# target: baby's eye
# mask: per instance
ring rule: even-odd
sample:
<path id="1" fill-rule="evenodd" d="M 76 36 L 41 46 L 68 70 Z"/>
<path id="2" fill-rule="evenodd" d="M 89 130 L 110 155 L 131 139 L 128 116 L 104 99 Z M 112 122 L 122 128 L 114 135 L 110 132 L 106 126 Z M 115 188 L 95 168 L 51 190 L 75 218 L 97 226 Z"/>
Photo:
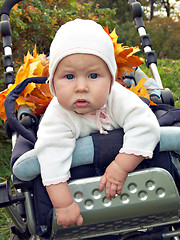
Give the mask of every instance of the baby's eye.
<path id="1" fill-rule="evenodd" d="M 65 75 L 65 78 L 69 80 L 73 79 L 74 77 L 74 75 L 72 74 L 69 74 Z"/>
<path id="2" fill-rule="evenodd" d="M 89 78 L 96 79 L 98 76 L 98 74 L 94 73 L 91 74 L 87 77 Z"/>

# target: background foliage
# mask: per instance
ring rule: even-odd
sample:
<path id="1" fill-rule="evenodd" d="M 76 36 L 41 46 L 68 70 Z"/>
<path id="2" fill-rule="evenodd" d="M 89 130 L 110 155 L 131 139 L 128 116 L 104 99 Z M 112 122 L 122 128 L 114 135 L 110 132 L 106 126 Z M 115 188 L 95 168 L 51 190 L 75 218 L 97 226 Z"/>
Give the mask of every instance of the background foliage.
<path id="1" fill-rule="evenodd" d="M 92 2 L 80 4 L 75 0 L 61 0 L 57 1 L 47 0 L 42 1 L 38 0 L 25 0 L 21 2 L 13 8 L 10 16 L 12 29 L 13 43 L 13 47 L 17 54 L 21 53 L 25 54 L 24 49 L 33 48 L 36 42 L 39 51 L 48 54 L 50 42 L 51 42 L 56 32 L 62 24 L 73 19 L 78 18 L 92 19 L 98 22 L 105 27 L 106 23 L 112 27 L 112 26 L 116 25 L 113 19 L 115 15 L 115 11 L 108 8 L 98 8 L 98 5 L 94 8 Z"/>
<path id="2" fill-rule="evenodd" d="M 155 18 L 150 22 L 146 21 L 145 24 L 147 33 L 150 34 L 152 44 L 152 48 L 156 51 L 158 58 L 179 59 L 180 59 L 180 52 L 179 48 L 180 44 L 180 22 L 175 22 L 170 18 L 166 17 L 164 18 Z M 134 27 L 134 23 L 132 22 L 126 22 L 122 24 L 121 25 L 121 26 L 117 28 L 117 33 L 119 37 L 119 41 L 124 43 L 126 45 L 130 46 L 134 46 L 139 45 L 140 41 L 139 37 L 135 28 Z"/>

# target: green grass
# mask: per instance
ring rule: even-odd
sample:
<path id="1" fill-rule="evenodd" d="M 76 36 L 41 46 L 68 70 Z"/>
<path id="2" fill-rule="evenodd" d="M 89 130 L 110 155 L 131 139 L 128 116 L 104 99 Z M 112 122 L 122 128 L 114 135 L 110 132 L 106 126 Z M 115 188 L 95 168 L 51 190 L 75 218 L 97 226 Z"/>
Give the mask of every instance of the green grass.
<path id="1" fill-rule="evenodd" d="M 0 209 L 0 239 L 3 240 L 7 240 L 9 239 L 10 231 L 10 218 L 8 216 L 7 211 L 6 213 L 5 209 Z"/>
<path id="2" fill-rule="evenodd" d="M 8 137 L 6 133 L 3 125 L 1 119 L 0 122 L 0 177 L 4 179 L 8 179 L 11 173 L 10 169 L 10 165 L 11 147 L 11 141 Z"/>
<path id="3" fill-rule="evenodd" d="M 175 105 L 176 107 L 180 107 L 180 60 L 172 61 L 174 60 L 166 59 L 161 59 L 163 60 L 158 60 L 158 69 L 162 80 L 163 86 L 164 87 L 171 89 L 173 93 L 175 101 Z M 0 182 L 2 182 L 4 178 L 5 179 L 10 179 L 11 172 L 10 170 L 10 166 L 9 161 L 10 163 L 11 149 L 11 145 L 5 133 L 1 120 L 0 121 Z M 5 210 L 4 209 L 0 209 L 0 239 L 3 240 L 8 240 L 9 238 L 10 220 Z M 150 71 L 144 64 L 140 67 L 149 77 L 151 76 Z"/>
<path id="4" fill-rule="evenodd" d="M 10 180 L 11 171 L 10 168 L 10 164 L 11 148 L 11 144 L 9 139 L 8 139 L 1 121 L 0 119 L 0 183 L 6 180 Z M 1 207 L 0 212 L 0 238 L 1 240 L 5 240 L 9 239 L 10 223 L 10 219 L 8 216 L 8 215 L 4 208 L 3 210 Z"/>

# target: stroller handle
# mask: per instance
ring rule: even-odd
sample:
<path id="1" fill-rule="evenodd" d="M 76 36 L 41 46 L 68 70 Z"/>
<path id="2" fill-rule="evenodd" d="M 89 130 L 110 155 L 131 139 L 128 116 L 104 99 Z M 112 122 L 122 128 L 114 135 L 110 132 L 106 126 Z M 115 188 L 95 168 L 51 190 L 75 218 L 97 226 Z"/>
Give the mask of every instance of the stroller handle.
<path id="1" fill-rule="evenodd" d="M 5 110 L 7 118 L 7 122 L 12 132 L 14 131 L 16 132 L 26 139 L 33 143 L 37 142 L 36 141 L 36 138 L 32 132 L 28 129 L 25 128 L 18 120 L 15 115 L 15 102 L 19 95 L 25 88 L 28 84 L 29 83 L 33 82 L 37 84 L 42 84 L 46 82 L 48 78 L 49 77 L 31 77 L 33 78 L 28 78 L 23 81 L 16 86 L 8 95 L 5 100 Z"/>
<path id="2" fill-rule="evenodd" d="M 5 0 L 5 1 L 2 6 L 1 9 L 0 15 L 5 14 L 7 14 L 9 17 L 9 14 L 11 10 L 12 7 L 19 2 L 23 0 Z"/>
<path id="3" fill-rule="evenodd" d="M 23 0 L 5 0 L 1 8 L 0 13 L 1 18 L 0 27 L 0 33 L 2 37 L 3 47 L 4 51 L 3 60 L 3 65 L 5 69 L 4 76 L 6 86 L 9 86 L 9 84 L 13 84 L 14 82 L 14 75 L 13 70 L 14 72 L 14 66 L 12 54 L 12 50 L 11 33 L 11 29 L 9 21 L 9 15 L 11 10 L 13 6 Z"/>
<path id="4" fill-rule="evenodd" d="M 158 84 L 160 88 L 163 88 L 162 83 L 157 67 L 157 58 L 154 50 L 151 49 L 151 42 L 150 35 L 146 33 L 144 22 L 142 17 L 143 11 L 141 4 L 135 0 L 130 0 L 128 1 L 131 7 L 132 15 L 133 18 L 138 32 L 141 40 L 141 45 L 143 50 L 145 54 L 145 61 L 148 68 L 150 68 L 151 74 Z"/>

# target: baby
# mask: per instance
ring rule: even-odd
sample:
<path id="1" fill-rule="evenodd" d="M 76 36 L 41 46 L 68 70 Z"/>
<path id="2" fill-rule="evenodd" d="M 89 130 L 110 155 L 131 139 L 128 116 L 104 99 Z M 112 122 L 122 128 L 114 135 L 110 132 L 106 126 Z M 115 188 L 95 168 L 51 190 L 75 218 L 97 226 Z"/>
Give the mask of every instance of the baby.
<path id="1" fill-rule="evenodd" d="M 101 192 L 105 188 L 106 195 L 107 199 L 114 198 L 116 194 L 121 194 L 121 190 L 129 172 L 134 170 L 144 158 L 152 158 L 153 151 L 160 139 L 160 129 L 157 119 L 148 106 L 133 93 L 115 81 L 117 68 L 114 53 L 114 49 L 113 44 L 109 36 L 100 25 L 91 20 L 85 20 L 77 19 L 63 25 L 56 34 L 50 48 L 49 82 L 51 91 L 54 96 L 45 113 L 39 126 L 35 147 L 35 151 L 40 164 L 42 180 L 46 188 L 53 205 L 56 211 L 57 223 L 64 227 L 73 226 L 74 224 L 81 225 L 83 222 L 79 207 L 74 200 L 69 190 L 67 182 L 70 177 L 70 168 L 72 160 L 72 154 L 76 144 L 76 140 L 80 137 L 88 136 L 90 133 L 100 131 L 101 134 L 108 134 L 108 131 L 118 128 L 123 128 L 124 132 L 124 138 L 123 145 L 115 159 L 107 168 L 99 183 L 99 188 Z"/>

